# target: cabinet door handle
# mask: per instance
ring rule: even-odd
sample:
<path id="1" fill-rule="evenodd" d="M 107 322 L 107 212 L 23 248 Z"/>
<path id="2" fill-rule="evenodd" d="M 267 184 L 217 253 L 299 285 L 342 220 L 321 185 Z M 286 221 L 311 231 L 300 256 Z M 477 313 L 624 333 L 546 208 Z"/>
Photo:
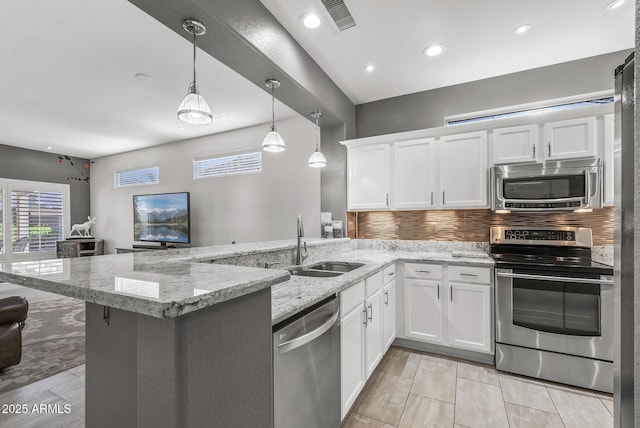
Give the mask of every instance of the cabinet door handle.
<path id="1" fill-rule="evenodd" d="M 387 307 L 389 303 L 388 292 L 389 291 L 386 291 L 384 292 L 385 296 L 385 302 L 384 302 Z"/>
<path id="2" fill-rule="evenodd" d="M 386 193 L 386 205 L 388 208 L 389 204 L 389 195 L 390 194 Z"/>
<path id="3" fill-rule="evenodd" d="M 450 299 L 453 303 L 453 289 L 454 288 L 450 287 Z"/>
<path id="4" fill-rule="evenodd" d="M 368 323 L 368 321 L 367 323 L 368 315 L 368 311 L 366 307 L 366 305 L 363 309 L 364 317 L 364 321 L 363 323 L 366 327 Z"/>
<path id="5" fill-rule="evenodd" d="M 460 276 L 471 277 L 476 277 L 479 275 L 475 274 L 465 273 L 460 273 Z"/>
<path id="6" fill-rule="evenodd" d="M 440 300 L 440 286 L 441 285 L 437 284 L 437 300 Z"/>
<path id="7" fill-rule="evenodd" d="M 445 203 L 445 191 L 443 191 L 442 194 L 442 204 L 444 207 Z"/>
<path id="8" fill-rule="evenodd" d="M 396 273 L 395 272 L 392 272 L 388 273 L 388 276 L 392 276 Z"/>
<path id="9" fill-rule="evenodd" d="M 536 145 L 534 145 L 536 144 L 532 145 L 532 157 L 535 161 L 536 155 Z"/>
<path id="10" fill-rule="evenodd" d="M 372 322 L 372 314 L 373 316 L 372 304 L 369 304 L 367 307 L 367 318 L 369 322 Z M 371 315 L 369 315 L 369 310 L 371 311 Z"/>
<path id="11" fill-rule="evenodd" d="M 550 159 L 551 155 L 551 141 L 549 141 L 548 144 L 548 156 Z"/>
<path id="12" fill-rule="evenodd" d="M 430 205 L 433 205 L 434 203 L 434 192 L 432 192 L 434 191 L 430 192 Z"/>

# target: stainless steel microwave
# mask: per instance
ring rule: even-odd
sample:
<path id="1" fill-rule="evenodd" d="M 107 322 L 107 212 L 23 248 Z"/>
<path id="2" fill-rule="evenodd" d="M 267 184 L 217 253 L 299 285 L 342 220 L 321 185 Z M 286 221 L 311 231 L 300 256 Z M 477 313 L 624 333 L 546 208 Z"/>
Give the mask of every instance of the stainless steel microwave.
<path id="1" fill-rule="evenodd" d="M 602 208 L 602 160 L 593 158 L 575 160 L 553 161 L 549 162 L 495 166 L 492 170 L 492 210 L 497 211 L 540 211 L 579 210 L 597 208 Z"/>

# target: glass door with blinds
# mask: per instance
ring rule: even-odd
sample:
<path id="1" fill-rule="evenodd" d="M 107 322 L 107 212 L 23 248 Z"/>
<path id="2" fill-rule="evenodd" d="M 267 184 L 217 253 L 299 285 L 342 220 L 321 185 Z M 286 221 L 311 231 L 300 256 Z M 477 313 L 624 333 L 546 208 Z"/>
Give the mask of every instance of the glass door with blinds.
<path id="1" fill-rule="evenodd" d="M 69 213 L 69 185 L 60 184 L 0 179 L 0 186 L 2 233 L 0 258 L 7 259 L 38 258 L 55 257 L 56 249 L 56 241 L 64 239 L 70 228 Z"/>

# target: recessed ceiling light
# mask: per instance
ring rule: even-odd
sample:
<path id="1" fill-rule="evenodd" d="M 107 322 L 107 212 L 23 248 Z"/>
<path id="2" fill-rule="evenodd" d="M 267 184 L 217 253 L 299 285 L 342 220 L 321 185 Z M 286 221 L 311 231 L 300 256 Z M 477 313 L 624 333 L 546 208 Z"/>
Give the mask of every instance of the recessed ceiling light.
<path id="1" fill-rule="evenodd" d="M 321 22 L 320 17 L 314 13 L 310 12 L 301 16 L 301 20 L 302 22 L 307 28 L 314 29 L 320 26 Z"/>
<path id="2" fill-rule="evenodd" d="M 177 129 L 182 130 L 186 129 L 182 126 L 177 126 Z"/>
<path id="3" fill-rule="evenodd" d="M 150 81 L 151 79 L 152 78 L 148 75 L 143 73 L 137 73 L 133 76 L 138 80 L 143 81 Z"/>
<path id="4" fill-rule="evenodd" d="M 47 150 L 51 150 L 54 148 L 51 146 L 47 146 L 46 148 Z"/>
<path id="5" fill-rule="evenodd" d="M 442 53 L 444 49 L 443 45 L 438 44 L 434 44 L 424 49 L 424 54 L 428 56 L 436 56 Z"/>
<path id="6" fill-rule="evenodd" d="M 121 139 L 120 141 L 124 143 L 128 142 L 128 140 L 126 139 Z"/>
<path id="7" fill-rule="evenodd" d="M 373 72 L 375 68 L 375 66 L 371 64 L 370 64 L 366 66 L 365 67 L 365 71 L 369 72 Z"/>
<path id="8" fill-rule="evenodd" d="M 518 26 L 513 30 L 514 34 L 520 35 L 525 33 L 530 29 L 530 25 L 528 24 L 523 24 L 519 26 Z"/>
<path id="9" fill-rule="evenodd" d="M 625 0 L 615 0 L 611 2 L 606 6 L 607 11 L 608 10 L 614 10 L 620 7 L 624 4 Z"/>
<path id="10" fill-rule="evenodd" d="M 223 120 L 227 120 L 227 116 L 225 115 L 221 115 L 220 114 L 219 119 Z"/>

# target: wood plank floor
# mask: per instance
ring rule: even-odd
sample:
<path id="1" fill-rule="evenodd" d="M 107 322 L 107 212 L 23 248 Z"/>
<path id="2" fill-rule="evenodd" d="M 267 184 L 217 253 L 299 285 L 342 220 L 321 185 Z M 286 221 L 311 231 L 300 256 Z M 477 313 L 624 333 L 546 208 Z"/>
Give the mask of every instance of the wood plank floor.
<path id="1" fill-rule="evenodd" d="M 344 428 L 485 427 L 535 428 L 539 427 L 600 428 L 613 427 L 613 396 L 498 372 L 492 367 L 400 348 L 392 347 L 371 377 L 343 425 Z M 0 427 L 52 427 L 84 427 L 85 399 L 84 395 L 85 373 L 83 365 L 0 395 Z M 0 282 L 0 298 L 15 295 L 23 295 L 31 302 L 60 298 L 61 296 Z M 32 412 L 34 404 L 59 404 L 61 409 L 67 403 L 70 408 L 70 413 L 54 414 Z M 27 404 L 29 412 L 25 414 L 1 413 L 2 406 Z"/>

